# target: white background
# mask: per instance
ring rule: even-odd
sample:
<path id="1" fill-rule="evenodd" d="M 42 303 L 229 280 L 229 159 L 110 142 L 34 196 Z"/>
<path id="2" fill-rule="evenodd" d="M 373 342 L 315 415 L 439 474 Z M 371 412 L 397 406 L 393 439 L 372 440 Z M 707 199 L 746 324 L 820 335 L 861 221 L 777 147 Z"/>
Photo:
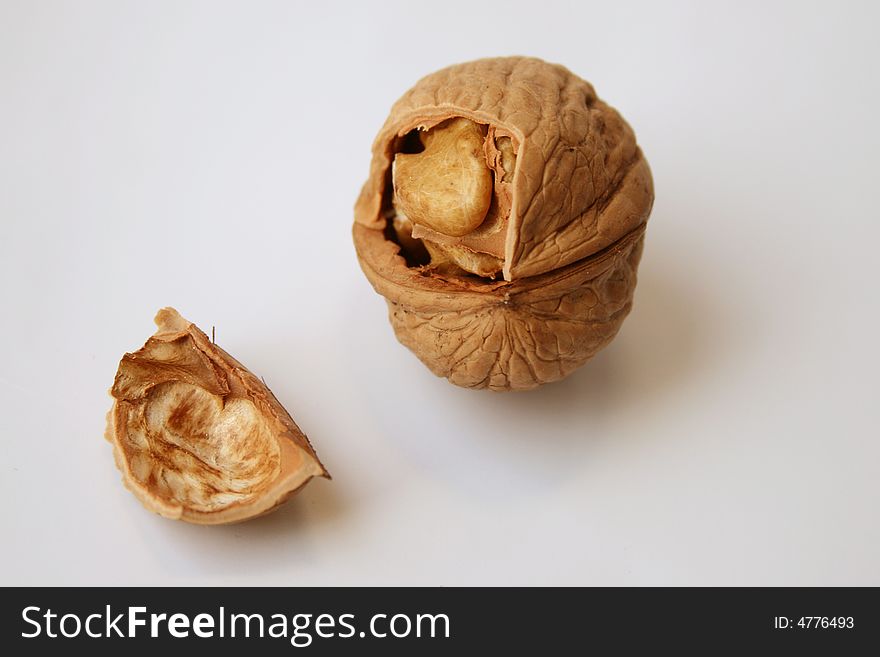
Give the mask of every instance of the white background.
<path id="1" fill-rule="evenodd" d="M 880 447 L 878 443 L 878 242 L 878 12 L 868 3 L 727 3 L 445 2 L 441 3 L 125 2 L 0 2 L 0 345 L 1 584 L 500 584 L 880 584 Z M 371 142 L 394 100 L 425 73 L 454 62 L 501 54 L 531 54 L 564 64 L 591 82 L 631 122 L 654 172 L 657 195 L 633 311 L 613 345 L 567 381 L 525 394 L 496 394 L 459 389 L 430 374 L 393 336 L 384 305 L 359 271 L 350 238 L 353 204 L 368 169 Z M 117 361 L 153 333 L 153 313 L 172 304 L 267 381 L 312 440 L 335 480 L 314 482 L 276 514 L 235 527 L 196 527 L 151 515 L 124 489 L 102 433 Z"/>

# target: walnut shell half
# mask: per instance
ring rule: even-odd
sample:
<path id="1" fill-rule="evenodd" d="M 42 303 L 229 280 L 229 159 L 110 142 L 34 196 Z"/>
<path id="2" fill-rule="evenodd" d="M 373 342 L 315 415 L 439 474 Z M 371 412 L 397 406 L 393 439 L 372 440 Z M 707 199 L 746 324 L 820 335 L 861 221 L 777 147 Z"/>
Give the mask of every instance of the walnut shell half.
<path id="1" fill-rule="evenodd" d="M 563 67 L 532 58 L 510 57 L 484 59 L 451 66 L 422 78 L 396 102 L 373 144 L 370 172 L 355 206 L 355 222 L 382 231 L 386 225 L 392 163 L 402 144 L 412 133 L 423 134 L 451 118 L 462 117 L 484 126 L 498 139 L 511 138 L 515 144 L 516 167 L 505 195 L 509 195 L 507 216 L 501 220 L 497 240 L 486 234 L 487 227 L 453 242 L 478 251 L 483 249 L 503 259 L 503 278 L 509 280 L 542 274 L 595 254 L 646 222 L 654 199 L 651 173 L 630 127 L 616 111 L 598 98 L 592 86 Z"/>
<path id="2" fill-rule="evenodd" d="M 116 464 L 123 473 L 123 482 L 147 508 L 161 515 L 198 524 L 223 524 L 241 521 L 270 512 L 315 476 L 329 476 L 307 439 L 265 384 L 172 308 L 164 308 L 155 317 L 158 329 L 140 350 L 123 356 L 110 392 L 115 401 L 110 411 L 105 436 L 113 445 Z"/>
<path id="3" fill-rule="evenodd" d="M 354 238 L 362 269 L 377 292 L 386 298 L 391 322 L 398 340 L 412 351 L 436 374 L 462 387 L 497 390 L 525 390 L 562 379 L 579 367 L 613 339 L 631 308 L 636 282 L 636 273 L 643 246 L 644 228 L 635 231 L 594 257 L 540 276 L 526 278 L 511 283 L 483 281 L 476 277 L 456 279 L 425 275 L 417 269 L 408 267 L 397 246 L 377 231 L 354 225 Z"/>
<path id="4" fill-rule="evenodd" d="M 373 144 L 369 176 L 355 205 L 354 243 L 361 266 L 375 290 L 386 298 L 395 334 L 435 373 L 460 386 L 498 390 L 524 390 L 565 377 L 613 339 L 631 307 L 646 225 L 654 199 L 652 176 L 631 129 L 616 111 L 597 98 L 592 86 L 563 67 L 531 58 L 513 57 L 480 60 L 452 66 L 424 77 L 396 102 Z M 480 188 L 470 177 L 473 170 L 490 173 L 493 184 L 491 205 L 483 218 L 468 212 L 468 224 L 455 215 L 425 217 L 426 207 L 442 215 L 443 201 L 455 197 L 453 186 L 475 208 Z M 454 141 L 464 120 L 471 121 L 466 144 Z M 482 153 L 470 143 L 480 136 L 484 139 Z M 480 224 L 468 234 L 458 229 Z M 439 161 L 436 175 L 429 167 Z"/>

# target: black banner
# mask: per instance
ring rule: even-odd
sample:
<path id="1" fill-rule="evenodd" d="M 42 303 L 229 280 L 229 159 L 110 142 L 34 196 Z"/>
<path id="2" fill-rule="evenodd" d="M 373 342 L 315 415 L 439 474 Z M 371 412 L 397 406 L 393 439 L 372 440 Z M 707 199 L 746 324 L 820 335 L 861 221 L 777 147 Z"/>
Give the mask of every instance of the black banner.
<path id="1" fill-rule="evenodd" d="M 689 649 L 708 654 L 731 650 L 815 650 L 847 655 L 858 647 L 876 647 L 880 638 L 880 606 L 876 589 L 861 588 L 841 589 L 554 589 L 540 588 L 492 589 L 272 588 L 84 589 L 4 588 L 2 612 L 2 647 L 15 647 L 14 655 L 33 648 L 55 652 L 70 647 L 101 656 L 140 646 L 163 650 L 163 655 L 192 654 L 193 648 L 211 650 L 257 650 L 259 654 L 335 654 L 377 650 L 385 654 L 442 655 L 458 650 L 546 654 L 577 654 L 598 649 L 629 653 L 653 644 L 657 649 Z"/>

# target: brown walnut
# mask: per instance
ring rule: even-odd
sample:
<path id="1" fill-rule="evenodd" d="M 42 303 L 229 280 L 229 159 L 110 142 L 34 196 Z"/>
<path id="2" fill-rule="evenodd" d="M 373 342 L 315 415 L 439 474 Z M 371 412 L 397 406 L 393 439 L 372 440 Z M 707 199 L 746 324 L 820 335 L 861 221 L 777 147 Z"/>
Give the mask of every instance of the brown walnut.
<path id="1" fill-rule="evenodd" d="M 355 206 L 354 239 L 361 267 L 376 290 L 386 298 L 396 336 L 436 373 L 458 385 L 498 390 L 527 389 L 562 378 L 590 358 L 613 338 L 631 307 L 645 227 L 653 202 L 653 187 L 649 168 L 630 128 L 617 112 L 597 98 L 592 86 L 563 67 L 531 58 L 512 57 L 480 60 L 448 67 L 423 78 L 397 101 L 374 142 L 370 173 Z"/>
<path id="2" fill-rule="evenodd" d="M 307 439 L 265 384 L 171 308 L 164 308 L 156 316 L 157 331 L 138 352 L 124 354 L 110 392 L 114 399 L 105 436 L 114 445 L 114 456 L 126 485 L 149 510 L 167 517 L 200 524 L 225 524 L 244 520 L 270 512 L 317 475 L 330 478 Z"/>

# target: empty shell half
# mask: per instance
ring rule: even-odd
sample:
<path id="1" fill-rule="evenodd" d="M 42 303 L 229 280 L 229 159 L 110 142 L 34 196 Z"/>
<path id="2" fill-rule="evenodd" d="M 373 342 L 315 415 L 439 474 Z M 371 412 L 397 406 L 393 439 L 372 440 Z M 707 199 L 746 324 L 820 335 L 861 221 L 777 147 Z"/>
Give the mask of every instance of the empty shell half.
<path id="1" fill-rule="evenodd" d="M 123 482 L 147 508 L 165 517 L 201 524 L 223 524 L 242 521 L 270 512 L 317 475 L 330 478 L 307 439 L 265 384 L 172 308 L 164 308 L 155 317 L 158 329 L 140 350 L 123 356 L 110 392 L 115 401 L 109 413 L 105 437 L 113 444 L 116 463 L 123 475 Z"/>

